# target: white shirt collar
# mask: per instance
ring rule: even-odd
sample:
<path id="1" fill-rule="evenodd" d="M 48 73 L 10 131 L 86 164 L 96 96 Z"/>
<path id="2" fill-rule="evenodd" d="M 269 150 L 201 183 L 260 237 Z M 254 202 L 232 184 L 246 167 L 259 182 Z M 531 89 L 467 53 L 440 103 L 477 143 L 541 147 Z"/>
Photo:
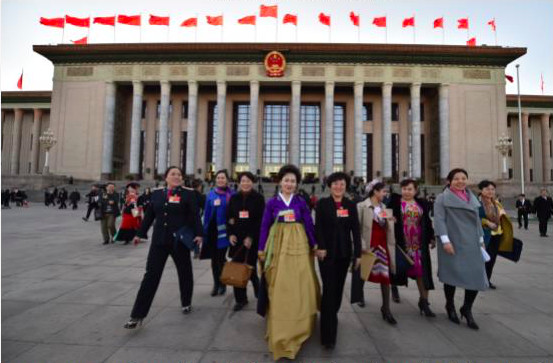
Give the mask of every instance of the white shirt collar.
<path id="1" fill-rule="evenodd" d="M 282 193 L 280 192 L 279 191 L 279 196 L 286 206 L 289 207 L 294 196 L 294 194 L 291 195 L 289 201 L 286 201 L 286 200 Z"/>

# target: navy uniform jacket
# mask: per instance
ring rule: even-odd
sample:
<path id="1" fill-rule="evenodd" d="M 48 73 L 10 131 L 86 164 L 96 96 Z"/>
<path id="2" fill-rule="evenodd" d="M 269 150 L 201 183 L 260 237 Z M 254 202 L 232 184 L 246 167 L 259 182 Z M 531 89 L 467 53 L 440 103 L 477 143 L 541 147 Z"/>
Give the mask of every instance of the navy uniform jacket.
<path id="1" fill-rule="evenodd" d="M 146 210 L 144 219 L 137 233 L 138 237 L 145 239 L 147 238 L 147 232 L 154 222 L 154 229 L 152 239 L 152 243 L 158 245 L 172 245 L 174 241 L 174 233 L 178 231 L 181 227 L 188 226 L 194 231 L 195 236 L 203 236 L 203 230 L 194 192 L 178 186 L 172 194 L 179 197 L 180 201 L 171 203 L 168 199 L 168 191 L 166 188 L 153 191 L 151 195 L 151 201 Z"/>

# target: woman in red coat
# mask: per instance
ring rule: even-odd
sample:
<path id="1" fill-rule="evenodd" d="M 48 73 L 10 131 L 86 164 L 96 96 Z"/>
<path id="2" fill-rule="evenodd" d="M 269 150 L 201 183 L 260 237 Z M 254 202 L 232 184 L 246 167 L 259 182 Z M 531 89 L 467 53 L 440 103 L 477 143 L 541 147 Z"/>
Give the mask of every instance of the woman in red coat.
<path id="1" fill-rule="evenodd" d="M 139 228 L 142 221 L 142 207 L 138 206 L 138 194 L 139 183 L 129 183 L 126 187 L 126 194 L 125 203 L 123 207 L 122 220 L 120 227 L 114 239 L 116 241 L 124 241 L 127 245 L 136 236 L 136 232 Z"/>

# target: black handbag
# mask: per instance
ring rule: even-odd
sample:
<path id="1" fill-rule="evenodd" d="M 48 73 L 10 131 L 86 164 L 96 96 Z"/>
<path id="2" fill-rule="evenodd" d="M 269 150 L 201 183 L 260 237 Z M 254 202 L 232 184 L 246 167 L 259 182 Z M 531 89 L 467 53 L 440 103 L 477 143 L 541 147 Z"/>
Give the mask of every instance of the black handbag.
<path id="1" fill-rule="evenodd" d="M 186 248 L 190 250 L 194 250 L 195 243 L 194 242 L 194 238 L 195 238 L 193 230 L 189 227 L 187 226 L 183 226 L 176 232 L 174 234 L 175 241 L 178 243 L 182 243 Z"/>
<path id="2" fill-rule="evenodd" d="M 256 310 L 258 315 L 265 317 L 267 312 L 267 310 L 269 303 L 269 298 L 268 294 L 267 283 L 264 272 L 261 275 L 261 280 L 260 278 L 258 293 L 257 308 Z"/>
<path id="3" fill-rule="evenodd" d="M 513 238 L 513 247 L 512 251 L 498 251 L 498 255 L 499 255 L 503 257 L 516 263 L 517 262 L 519 261 L 523 247 L 523 242 L 517 238 Z"/>
<path id="4" fill-rule="evenodd" d="M 103 217 L 102 207 L 98 207 L 94 209 L 94 215 L 95 221 L 101 220 Z"/>

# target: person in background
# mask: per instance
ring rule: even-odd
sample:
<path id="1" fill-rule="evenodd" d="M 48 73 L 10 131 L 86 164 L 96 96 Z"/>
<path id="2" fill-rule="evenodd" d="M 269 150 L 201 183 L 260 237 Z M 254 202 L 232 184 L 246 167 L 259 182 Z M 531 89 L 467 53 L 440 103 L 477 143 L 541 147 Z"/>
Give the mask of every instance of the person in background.
<path id="1" fill-rule="evenodd" d="M 127 193 L 125 198 L 125 202 L 122 206 L 122 220 L 118 231 L 113 241 L 124 241 L 125 245 L 129 244 L 132 239 L 133 241 L 137 231 L 140 227 L 142 220 L 143 211 L 142 207 L 138 205 L 139 184 L 135 182 L 130 182 L 126 187 Z"/>
<path id="2" fill-rule="evenodd" d="M 113 238 L 116 232 L 115 221 L 116 217 L 120 215 L 119 204 L 119 195 L 115 191 L 115 185 L 109 181 L 106 186 L 106 192 L 102 193 L 99 199 L 99 206 L 102 215 L 101 222 L 101 230 L 103 238 L 103 244 L 105 245 L 110 243 L 114 243 Z"/>
<path id="3" fill-rule="evenodd" d="M 78 202 L 79 202 L 81 197 L 80 194 L 77 189 L 73 189 L 75 190 L 69 195 L 70 204 L 72 205 L 72 210 L 76 210 L 78 207 Z"/>
<path id="4" fill-rule="evenodd" d="M 93 185 L 89 193 L 84 196 L 88 199 L 87 200 L 88 206 L 86 216 L 82 218 L 85 223 L 89 219 L 91 212 L 98 208 L 99 204 L 99 193 L 97 185 Z"/>
<path id="5" fill-rule="evenodd" d="M 520 194 L 517 199 L 516 204 L 518 224 L 518 228 L 521 229 L 523 225 L 522 220 L 524 220 L 524 227 L 527 231 L 528 229 L 528 216 L 532 209 L 532 205 L 530 201 L 525 198 L 525 194 Z"/>
<path id="6" fill-rule="evenodd" d="M 553 203 L 552 198 L 548 196 L 547 189 L 543 188 L 540 191 L 540 195 L 535 199 L 533 204 L 535 212 L 539 221 L 539 232 L 541 237 L 548 237 L 547 232 L 547 227 L 548 221 L 553 213 Z"/>
<path id="7" fill-rule="evenodd" d="M 66 189 L 65 188 L 61 188 L 58 195 L 58 199 L 59 205 L 60 203 L 59 209 L 67 209 L 67 206 L 66 201 L 68 198 L 68 193 Z"/>

